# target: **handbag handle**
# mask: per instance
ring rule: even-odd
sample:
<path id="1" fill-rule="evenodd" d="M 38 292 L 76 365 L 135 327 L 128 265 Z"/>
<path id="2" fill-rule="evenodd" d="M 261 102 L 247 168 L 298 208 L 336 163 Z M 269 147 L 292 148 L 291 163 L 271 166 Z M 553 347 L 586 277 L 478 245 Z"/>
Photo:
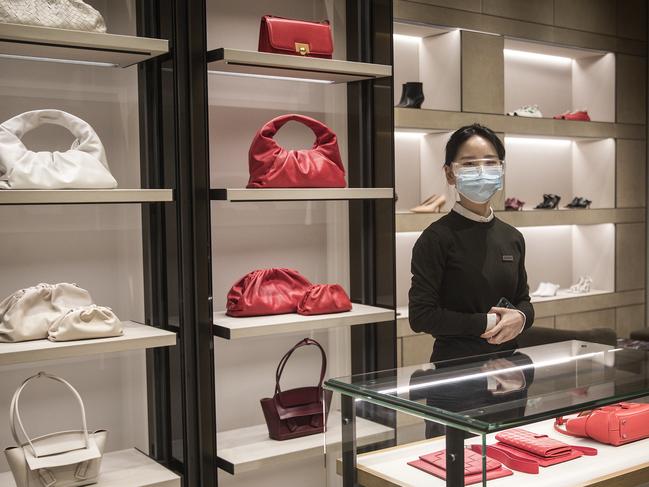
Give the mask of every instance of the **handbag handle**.
<path id="1" fill-rule="evenodd" d="M 555 418 L 554 426 L 554 430 L 565 435 L 576 437 L 584 437 L 581 435 L 569 432 L 567 429 L 560 427 L 567 423 L 567 420 L 562 416 Z M 577 417 L 582 417 L 586 415 L 590 415 L 592 411 L 588 410 L 589 411 L 583 411 L 578 413 Z"/>
<path id="2" fill-rule="evenodd" d="M 286 364 L 293 353 L 299 348 L 306 346 L 317 346 L 321 353 L 322 360 L 321 371 L 318 386 L 319 390 L 322 386 L 326 371 L 327 363 L 326 354 L 322 346 L 317 341 L 310 338 L 304 338 L 288 351 L 279 362 L 276 372 L 275 396 L 277 396 L 281 393 L 280 380 Z"/>
<path id="3" fill-rule="evenodd" d="M 23 445 L 16 430 L 16 423 L 29 444 L 35 457 L 38 457 L 36 450 L 32 442 L 23 425 L 19 411 L 19 398 L 23 390 L 30 381 L 40 378 L 45 378 L 53 380 L 63 384 L 73 393 L 76 398 L 81 409 L 83 432 L 86 448 L 90 447 L 86 418 L 85 408 L 81 397 L 77 390 L 67 381 L 59 377 L 44 372 L 41 372 L 26 379 L 16 391 L 13 396 L 10 407 L 10 425 L 13 438 L 17 445 Z"/>

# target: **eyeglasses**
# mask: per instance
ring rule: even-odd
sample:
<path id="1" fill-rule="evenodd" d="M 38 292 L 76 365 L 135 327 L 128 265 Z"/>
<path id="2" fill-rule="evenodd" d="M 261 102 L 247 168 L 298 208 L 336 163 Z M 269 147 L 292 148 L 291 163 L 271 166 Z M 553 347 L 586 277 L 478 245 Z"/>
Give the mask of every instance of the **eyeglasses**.
<path id="1" fill-rule="evenodd" d="M 454 172 L 468 173 L 472 174 L 489 173 L 497 171 L 503 171 L 504 167 L 504 160 L 489 158 L 483 158 L 481 159 L 477 159 L 454 161 L 451 165 Z"/>

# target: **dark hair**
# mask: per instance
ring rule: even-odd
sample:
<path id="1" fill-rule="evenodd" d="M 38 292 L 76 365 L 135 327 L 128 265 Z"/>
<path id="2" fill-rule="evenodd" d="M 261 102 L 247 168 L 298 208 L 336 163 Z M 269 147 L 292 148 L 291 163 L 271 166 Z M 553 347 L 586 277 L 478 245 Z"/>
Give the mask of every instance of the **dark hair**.
<path id="1" fill-rule="evenodd" d="M 482 137 L 490 142 L 495 148 L 499 159 L 505 160 L 505 148 L 502 142 L 496 134 L 489 128 L 475 122 L 474 124 L 462 127 L 454 132 L 447 143 L 446 150 L 445 165 L 449 165 L 454 161 L 461 146 L 465 142 L 470 138 L 475 135 Z"/>

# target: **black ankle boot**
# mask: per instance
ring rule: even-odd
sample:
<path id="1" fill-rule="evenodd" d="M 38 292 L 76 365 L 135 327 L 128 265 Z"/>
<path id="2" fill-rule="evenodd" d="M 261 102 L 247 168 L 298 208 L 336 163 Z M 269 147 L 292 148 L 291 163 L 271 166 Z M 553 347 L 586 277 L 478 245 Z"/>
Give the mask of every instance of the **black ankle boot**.
<path id="1" fill-rule="evenodd" d="M 423 84 L 420 82 L 408 82 L 402 85 L 402 92 L 401 99 L 397 107 L 404 108 L 420 108 L 425 98 L 423 92 Z"/>

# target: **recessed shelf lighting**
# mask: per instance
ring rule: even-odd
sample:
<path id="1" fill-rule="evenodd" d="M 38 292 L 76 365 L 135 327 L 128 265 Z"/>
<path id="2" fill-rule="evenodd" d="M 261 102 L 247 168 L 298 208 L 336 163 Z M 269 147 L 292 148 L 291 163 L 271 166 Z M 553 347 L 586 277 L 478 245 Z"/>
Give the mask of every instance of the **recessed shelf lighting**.
<path id="1" fill-rule="evenodd" d="M 266 75 L 246 73 L 238 73 L 221 71 L 213 70 L 208 70 L 208 74 L 220 75 L 224 76 L 243 77 L 255 78 L 268 79 L 289 81 L 302 82 L 314 83 L 323 84 L 332 84 L 335 82 L 330 80 L 314 79 L 306 78 L 290 77 L 270 75 Z"/>
<path id="2" fill-rule="evenodd" d="M 527 137 L 505 136 L 505 142 L 508 143 L 537 144 L 558 145 L 568 145 L 574 142 L 570 139 L 559 138 L 543 137 Z"/>
<path id="3" fill-rule="evenodd" d="M 503 54 L 507 57 L 514 59 L 533 61 L 544 62 L 558 64 L 569 64 L 574 60 L 569 57 L 558 56 L 518 50 L 508 49 L 503 49 Z"/>
<path id="4" fill-rule="evenodd" d="M 395 131 L 394 133 L 395 137 L 415 139 L 420 139 L 422 138 L 430 132 L 424 131 L 415 131 L 417 130 L 409 131 L 402 130 L 400 131 Z"/>
<path id="5" fill-rule="evenodd" d="M 393 39 L 399 41 L 414 43 L 420 43 L 422 39 L 422 37 L 421 36 L 417 36 L 400 34 L 393 34 Z"/>
<path id="6" fill-rule="evenodd" d="M 19 60 L 33 61 L 57 63 L 64 64 L 87 65 L 91 66 L 108 67 L 116 67 L 120 66 L 117 64 L 105 62 L 64 59 L 50 58 L 34 56 L 29 56 L 6 54 L 0 54 L 0 58 L 6 59 Z"/>

